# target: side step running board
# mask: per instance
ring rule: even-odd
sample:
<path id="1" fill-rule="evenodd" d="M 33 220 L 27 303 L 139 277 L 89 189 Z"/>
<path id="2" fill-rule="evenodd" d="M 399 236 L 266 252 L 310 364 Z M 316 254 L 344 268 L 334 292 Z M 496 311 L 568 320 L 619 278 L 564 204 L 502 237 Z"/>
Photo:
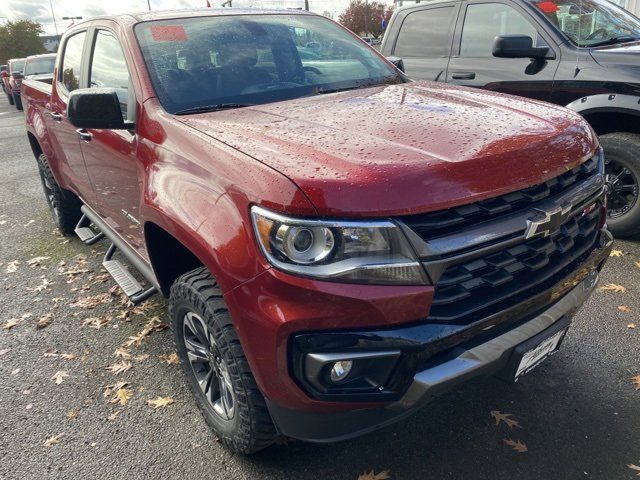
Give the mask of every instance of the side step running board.
<path id="1" fill-rule="evenodd" d="M 105 236 L 112 242 L 103 259 L 103 266 L 129 298 L 132 303 L 136 305 L 151 297 L 160 290 L 157 280 L 150 266 L 145 262 L 119 237 L 106 225 L 102 219 L 87 207 L 83 205 L 81 209 L 84 218 L 101 231 L 98 235 Z M 121 262 L 112 258 L 118 249 L 135 268 L 151 285 L 146 289 L 136 280 Z M 79 224 L 80 228 L 85 228 L 93 233 L 89 227 L 84 227 Z"/>
<path id="2" fill-rule="evenodd" d="M 79 221 L 74 230 L 76 234 L 84 244 L 91 245 L 95 243 L 104 238 L 104 233 L 100 232 L 96 233 L 89 226 L 91 222 L 90 221 L 86 214 L 83 214 Z"/>

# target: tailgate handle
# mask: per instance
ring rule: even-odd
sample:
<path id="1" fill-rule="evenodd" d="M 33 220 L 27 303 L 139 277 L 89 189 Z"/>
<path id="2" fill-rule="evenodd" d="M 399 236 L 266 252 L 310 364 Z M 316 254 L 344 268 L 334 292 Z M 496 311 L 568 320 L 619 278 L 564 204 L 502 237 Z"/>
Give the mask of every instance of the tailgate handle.
<path id="1" fill-rule="evenodd" d="M 451 76 L 452 76 L 452 79 L 465 80 L 474 80 L 476 75 L 475 72 L 453 72 Z"/>
<path id="2" fill-rule="evenodd" d="M 78 136 L 81 140 L 89 142 L 92 138 L 92 134 L 86 131 L 86 129 L 77 129 L 76 132 Z"/>
<path id="3" fill-rule="evenodd" d="M 54 112 L 50 112 L 49 114 L 51 118 L 55 121 L 59 122 L 62 121 L 62 116 L 60 113 Z"/>

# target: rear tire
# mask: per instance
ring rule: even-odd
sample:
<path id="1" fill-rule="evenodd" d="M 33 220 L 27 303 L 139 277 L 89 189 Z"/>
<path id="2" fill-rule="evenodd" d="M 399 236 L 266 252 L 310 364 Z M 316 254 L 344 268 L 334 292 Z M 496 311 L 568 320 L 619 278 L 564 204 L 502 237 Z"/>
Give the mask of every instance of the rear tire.
<path id="1" fill-rule="evenodd" d="M 604 135 L 599 138 L 605 154 L 605 168 L 607 176 L 607 181 L 610 190 L 607 202 L 608 212 L 607 225 L 615 237 L 623 238 L 640 235 L 640 134 L 619 132 Z"/>
<path id="2" fill-rule="evenodd" d="M 242 348 L 217 282 L 203 266 L 187 273 L 178 278 L 171 287 L 169 306 L 169 312 L 178 354 L 196 402 L 207 423 L 225 446 L 236 452 L 249 455 L 272 445 L 277 435 L 264 399 L 258 388 Z"/>
<path id="3" fill-rule="evenodd" d="M 14 105 L 14 101 L 13 96 L 11 93 L 6 93 L 5 91 L 6 94 L 10 105 Z"/>
<path id="4" fill-rule="evenodd" d="M 54 223 L 59 230 L 65 235 L 73 234 L 76 226 L 79 221 L 82 214 L 80 209 L 82 204 L 80 200 L 72 193 L 61 188 L 57 183 L 49 166 L 45 155 L 41 154 L 37 159 L 38 168 L 45 196 L 53 218 Z"/>
<path id="5" fill-rule="evenodd" d="M 14 103 L 17 110 L 22 111 L 23 109 L 21 100 L 21 96 L 14 93 L 13 95 L 12 93 L 13 99 L 13 103 Z"/>

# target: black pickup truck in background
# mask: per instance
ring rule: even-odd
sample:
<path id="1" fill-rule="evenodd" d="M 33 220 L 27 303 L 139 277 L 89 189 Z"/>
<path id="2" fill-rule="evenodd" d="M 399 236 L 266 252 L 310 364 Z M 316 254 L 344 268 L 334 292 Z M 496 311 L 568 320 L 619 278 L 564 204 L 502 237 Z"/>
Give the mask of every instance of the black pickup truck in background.
<path id="1" fill-rule="evenodd" d="M 390 21 L 381 48 L 382 54 L 401 58 L 405 72 L 413 79 L 423 79 L 481 88 L 542 100 L 565 106 L 583 115 L 599 136 L 605 151 L 608 189 L 608 224 L 613 233 L 620 237 L 640 235 L 640 19 L 605 0 L 434 0 L 397 10 Z"/>

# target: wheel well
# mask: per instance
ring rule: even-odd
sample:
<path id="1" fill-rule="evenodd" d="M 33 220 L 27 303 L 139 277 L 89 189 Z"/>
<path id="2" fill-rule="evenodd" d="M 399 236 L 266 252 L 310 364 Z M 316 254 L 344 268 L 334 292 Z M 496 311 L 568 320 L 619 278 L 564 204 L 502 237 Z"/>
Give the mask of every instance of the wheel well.
<path id="1" fill-rule="evenodd" d="M 640 113 L 636 114 L 626 113 L 618 111 L 594 111 L 583 115 L 598 135 L 603 135 L 608 133 L 621 132 L 625 132 L 640 133 Z"/>
<path id="2" fill-rule="evenodd" d="M 147 249 L 153 269 L 155 273 L 162 292 L 167 297 L 172 284 L 179 276 L 196 268 L 203 266 L 203 264 L 196 256 L 172 235 L 159 226 L 150 222 L 146 222 L 144 228 Z"/>
<path id="3" fill-rule="evenodd" d="M 28 140 L 35 158 L 38 158 L 43 152 L 37 140 L 33 134 L 29 132 L 27 132 Z"/>

